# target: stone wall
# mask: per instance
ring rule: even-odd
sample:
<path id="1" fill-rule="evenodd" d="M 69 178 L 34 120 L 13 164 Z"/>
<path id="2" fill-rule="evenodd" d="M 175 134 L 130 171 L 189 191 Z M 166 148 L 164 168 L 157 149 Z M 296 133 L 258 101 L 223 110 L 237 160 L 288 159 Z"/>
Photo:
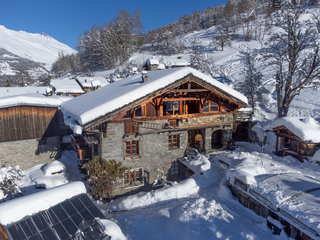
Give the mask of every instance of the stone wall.
<path id="1" fill-rule="evenodd" d="M 24 170 L 38 164 L 42 164 L 49 163 L 57 159 L 59 159 L 61 154 L 60 149 L 60 140 L 58 136 L 56 137 L 49 137 L 45 140 L 41 140 L 33 139 L 23 140 L 8 142 L 1 142 L 0 145 L 1 152 L 0 153 L 0 159 L 1 167 L 8 166 L 14 166 L 19 165 L 20 169 Z"/>
<path id="2" fill-rule="evenodd" d="M 139 132 L 143 133 L 140 135 L 126 135 L 124 131 L 124 123 L 108 123 L 107 128 L 107 137 L 102 139 L 102 146 L 101 151 L 102 157 L 108 160 L 114 160 L 122 162 L 122 165 L 130 169 L 143 168 L 145 179 L 144 186 L 141 190 L 150 190 L 155 180 L 160 179 L 162 175 L 169 176 L 169 174 L 171 163 L 184 156 L 186 148 L 188 144 L 188 130 L 181 131 L 170 131 L 161 133 L 143 134 L 145 132 L 152 131 L 149 129 L 140 127 Z M 198 129 L 202 129 L 203 143 L 204 148 L 202 152 L 210 152 L 211 148 L 211 136 L 214 131 L 221 130 L 221 146 L 225 146 L 232 137 L 232 113 L 219 116 L 207 116 L 202 119 L 199 117 L 185 121 L 182 123 L 179 122 L 179 127 L 193 124 L 193 125 L 205 124 L 213 123 L 216 121 L 221 121 L 221 125 L 213 126 L 215 127 L 204 128 L 200 125 Z M 135 159 L 125 160 L 125 140 L 140 140 L 140 157 Z M 168 135 L 179 135 L 179 148 L 169 149 Z M 152 123 L 163 125 L 169 122 L 166 120 L 156 120 Z M 117 191 L 118 194 L 126 192 L 126 190 L 121 191 Z"/>

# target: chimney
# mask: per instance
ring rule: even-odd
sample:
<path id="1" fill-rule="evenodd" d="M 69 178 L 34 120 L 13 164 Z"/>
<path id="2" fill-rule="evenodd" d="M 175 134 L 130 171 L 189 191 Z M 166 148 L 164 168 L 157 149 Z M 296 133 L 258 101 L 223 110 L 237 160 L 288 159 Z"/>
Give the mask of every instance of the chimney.
<path id="1" fill-rule="evenodd" d="M 148 80 L 148 78 L 147 71 L 142 71 L 142 83 L 149 81 Z"/>

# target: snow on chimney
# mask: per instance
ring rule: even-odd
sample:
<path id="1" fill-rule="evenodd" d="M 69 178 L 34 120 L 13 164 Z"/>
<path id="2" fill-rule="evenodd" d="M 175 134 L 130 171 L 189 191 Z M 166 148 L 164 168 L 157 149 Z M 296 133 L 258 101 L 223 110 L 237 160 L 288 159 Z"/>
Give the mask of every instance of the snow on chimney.
<path id="1" fill-rule="evenodd" d="M 149 81 L 148 80 L 148 78 L 147 71 L 142 71 L 142 83 Z"/>

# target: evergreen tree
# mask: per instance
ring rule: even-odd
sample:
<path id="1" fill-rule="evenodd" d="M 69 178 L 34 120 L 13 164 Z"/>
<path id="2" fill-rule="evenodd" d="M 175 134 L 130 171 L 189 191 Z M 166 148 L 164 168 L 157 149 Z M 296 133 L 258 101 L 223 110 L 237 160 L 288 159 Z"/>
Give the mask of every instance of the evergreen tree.
<path id="1" fill-rule="evenodd" d="M 102 158 L 96 157 L 87 164 L 84 168 L 88 170 L 88 179 L 89 185 L 94 187 L 92 194 L 96 198 L 100 199 L 106 197 L 110 200 L 113 196 L 112 194 L 115 188 L 120 184 L 124 174 L 125 168 L 123 167 L 121 162 L 117 162 L 114 160 L 107 161 Z"/>

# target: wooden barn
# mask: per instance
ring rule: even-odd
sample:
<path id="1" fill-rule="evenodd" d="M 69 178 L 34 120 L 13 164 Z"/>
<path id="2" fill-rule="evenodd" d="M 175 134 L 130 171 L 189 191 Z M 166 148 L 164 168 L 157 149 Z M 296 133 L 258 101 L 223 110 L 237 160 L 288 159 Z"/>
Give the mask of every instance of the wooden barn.
<path id="1" fill-rule="evenodd" d="M 226 145 L 232 137 L 233 123 L 239 109 L 247 105 L 246 97 L 216 80 L 194 69 L 186 67 L 159 71 L 145 72 L 141 75 L 137 75 L 117 81 L 96 91 L 71 100 L 62 104 L 61 108 L 64 115 L 65 123 L 71 127 L 78 135 L 74 137 L 75 148 L 81 157 L 81 151 L 85 151 L 88 160 L 94 156 L 99 156 L 109 160 L 117 160 L 130 169 L 124 179 L 132 178 L 123 187 L 125 192 L 142 185 L 146 188 L 150 187 L 159 176 L 164 174 L 170 179 L 176 179 L 178 168 L 177 159 L 183 156 L 188 145 L 203 153 L 213 151 Z M 80 143 L 77 148 L 76 140 Z"/>
<path id="2" fill-rule="evenodd" d="M 313 118 L 295 117 L 283 117 L 276 120 L 266 126 L 265 130 L 269 132 L 274 132 L 276 136 L 276 143 L 275 147 L 276 151 L 279 155 L 286 156 L 290 155 L 296 158 L 302 162 L 308 159 L 313 156 L 316 151 L 320 149 L 320 126 L 318 122 Z"/>
<path id="3" fill-rule="evenodd" d="M 0 98 L 0 144 L 2 152 L 0 156 L 1 164 L 6 166 L 13 165 L 19 165 L 23 169 L 30 167 L 38 163 L 46 163 L 51 161 L 58 157 L 60 153 L 60 141 L 59 114 L 61 120 L 60 106 L 63 99 L 55 97 L 47 97 L 41 94 L 23 94 L 21 95 L 15 95 Z"/>

